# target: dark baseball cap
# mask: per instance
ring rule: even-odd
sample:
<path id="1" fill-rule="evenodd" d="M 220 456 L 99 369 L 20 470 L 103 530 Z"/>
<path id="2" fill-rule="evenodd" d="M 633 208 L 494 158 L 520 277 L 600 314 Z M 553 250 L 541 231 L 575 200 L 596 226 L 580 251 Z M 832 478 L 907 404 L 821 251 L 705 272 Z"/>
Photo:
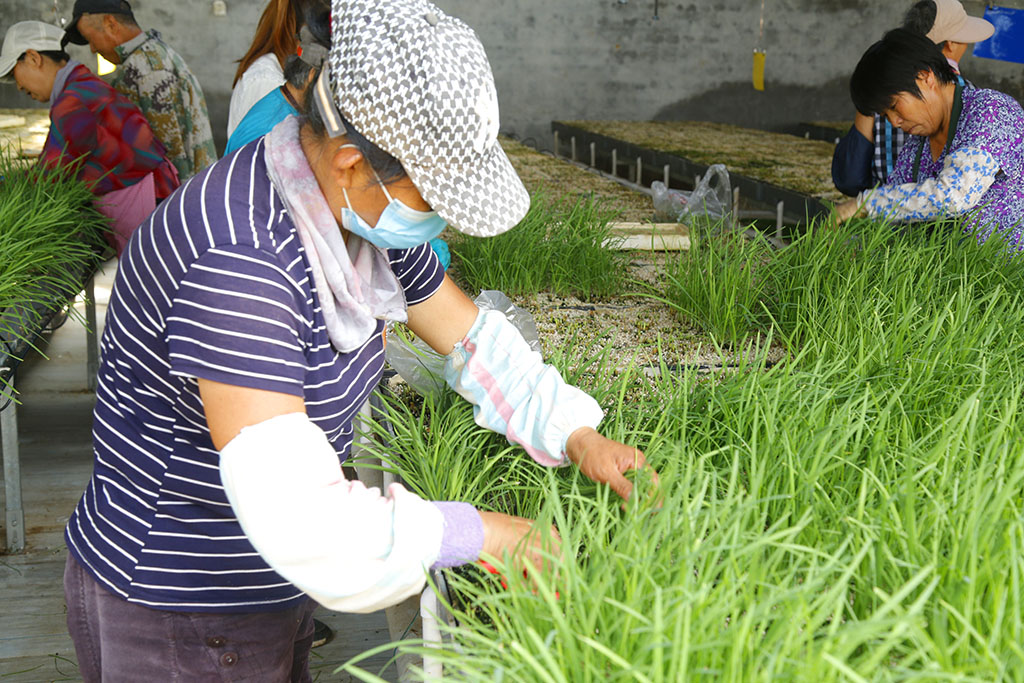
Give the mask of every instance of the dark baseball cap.
<path id="1" fill-rule="evenodd" d="M 70 43 L 78 45 L 85 45 L 89 42 L 82 36 L 78 29 L 79 19 L 86 14 L 119 14 L 132 17 L 133 13 L 130 4 L 125 0 L 76 0 L 73 10 L 73 15 L 61 43 L 62 47 Z"/>

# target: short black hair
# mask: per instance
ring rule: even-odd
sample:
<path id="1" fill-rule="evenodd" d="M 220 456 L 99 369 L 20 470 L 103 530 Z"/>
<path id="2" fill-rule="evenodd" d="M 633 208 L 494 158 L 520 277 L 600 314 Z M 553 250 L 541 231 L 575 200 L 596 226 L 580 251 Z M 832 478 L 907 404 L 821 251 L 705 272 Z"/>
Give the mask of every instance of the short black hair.
<path id="1" fill-rule="evenodd" d="M 860 60 L 850 80 L 850 91 L 854 106 L 863 115 L 883 114 L 890 108 L 895 97 L 900 93 L 909 93 L 920 99 L 922 96 L 917 84 L 917 77 L 923 72 L 931 71 L 941 83 L 948 84 L 955 80 L 956 74 L 937 45 L 922 34 L 902 28 L 888 31 L 882 39 L 869 47 Z"/>
<path id="2" fill-rule="evenodd" d="M 918 0 L 907 12 L 904 19 L 902 28 L 924 35 L 926 35 L 933 29 L 937 14 L 937 7 L 934 0 Z"/>
<path id="3" fill-rule="evenodd" d="M 37 51 L 40 55 L 49 59 L 58 64 L 66 62 L 70 60 L 70 55 L 62 50 L 43 50 L 41 51 Z M 26 53 L 22 53 L 18 58 L 18 61 L 22 61 Z"/>
<path id="4" fill-rule="evenodd" d="M 123 26 L 131 28 L 140 28 L 140 27 L 130 7 L 126 11 L 118 13 L 111 13 L 111 16 L 119 23 Z"/>

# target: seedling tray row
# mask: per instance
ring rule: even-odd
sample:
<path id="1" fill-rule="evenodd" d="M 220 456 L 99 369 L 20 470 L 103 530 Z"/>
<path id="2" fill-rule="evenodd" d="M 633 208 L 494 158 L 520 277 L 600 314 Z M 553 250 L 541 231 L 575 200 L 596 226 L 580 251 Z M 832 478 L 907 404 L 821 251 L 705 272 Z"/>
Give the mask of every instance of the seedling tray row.
<path id="1" fill-rule="evenodd" d="M 634 182 L 648 186 L 655 180 L 665 181 L 667 176 L 669 188 L 693 188 L 693 179 L 705 173 L 710 166 L 679 155 L 643 147 L 561 122 L 552 122 L 552 128 L 555 138 L 555 153 L 571 158 L 573 146 L 577 155 L 576 161 L 588 162 L 598 168 L 621 177 L 632 166 Z M 784 207 L 783 217 L 786 222 L 805 225 L 810 219 L 830 212 L 829 205 L 817 198 L 729 170 L 731 187 L 739 189 L 743 197 L 750 201 L 773 207 L 782 202 Z M 636 178 L 635 170 L 639 164 L 641 177 Z M 724 158 L 720 160 L 729 167 L 729 159 Z"/>

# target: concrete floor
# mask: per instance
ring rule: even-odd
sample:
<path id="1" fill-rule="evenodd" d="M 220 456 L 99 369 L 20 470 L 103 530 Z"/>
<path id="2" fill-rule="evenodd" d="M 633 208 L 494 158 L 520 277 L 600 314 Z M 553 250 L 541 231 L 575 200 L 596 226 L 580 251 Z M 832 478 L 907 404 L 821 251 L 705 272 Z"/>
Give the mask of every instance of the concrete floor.
<path id="1" fill-rule="evenodd" d="M 46 359 L 35 353 L 20 366 L 16 379 L 21 405 L 17 406 L 27 549 L 23 553 L 0 555 L 0 679 L 4 683 L 79 680 L 75 655 L 64 621 L 65 608 L 61 580 L 66 553 L 62 530 L 91 473 L 91 414 L 94 398 L 88 388 L 86 372 L 86 333 L 82 324 L 72 319 L 50 336 L 45 349 Z M 314 680 L 353 680 L 346 674 L 333 675 L 334 669 L 354 655 L 391 640 L 384 611 L 368 615 L 347 615 L 320 610 L 316 616 L 335 630 L 333 641 L 313 651 Z M 96 279 L 95 291 L 101 327 L 117 261 L 107 262 Z M 388 666 L 391 651 L 363 663 L 366 669 L 379 674 L 387 681 L 398 681 L 395 665 Z M 77 309 L 84 314 L 84 306 L 79 302 Z M 392 629 L 396 621 L 392 613 Z"/>

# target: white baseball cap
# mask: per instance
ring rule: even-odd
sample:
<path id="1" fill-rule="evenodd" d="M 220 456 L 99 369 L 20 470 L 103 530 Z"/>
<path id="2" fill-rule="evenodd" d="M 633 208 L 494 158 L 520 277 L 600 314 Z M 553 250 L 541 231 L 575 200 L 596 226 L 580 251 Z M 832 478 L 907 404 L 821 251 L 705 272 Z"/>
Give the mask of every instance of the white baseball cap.
<path id="1" fill-rule="evenodd" d="M 64 31 L 58 27 L 41 21 L 24 21 L 13 24 L 7 31 L 0 54 L 0 81 L 10 82 L 14 79 L 10 74 L 13 70 L 17 61 L 27 50 L 32 49 L 40 52 L 47 51 L 62 51 L 61 41 Z"/>
<path id="2" fill-rule="evenodd" d="M 531 198 L 497 140 L 499 125 L 497 95 L 489 62 L 476 33 L 458 18 L 450 17 L 427 0 L 332 0 L 332 40 L 328 59 L 313 93 L 331 136 L 346 134 L 337 117 L 339 112 L 359 133 L 398 160 L 423 197 L 452 228 L 473 236 L 493 236 L 514 227 L 528 211 Z"/>

